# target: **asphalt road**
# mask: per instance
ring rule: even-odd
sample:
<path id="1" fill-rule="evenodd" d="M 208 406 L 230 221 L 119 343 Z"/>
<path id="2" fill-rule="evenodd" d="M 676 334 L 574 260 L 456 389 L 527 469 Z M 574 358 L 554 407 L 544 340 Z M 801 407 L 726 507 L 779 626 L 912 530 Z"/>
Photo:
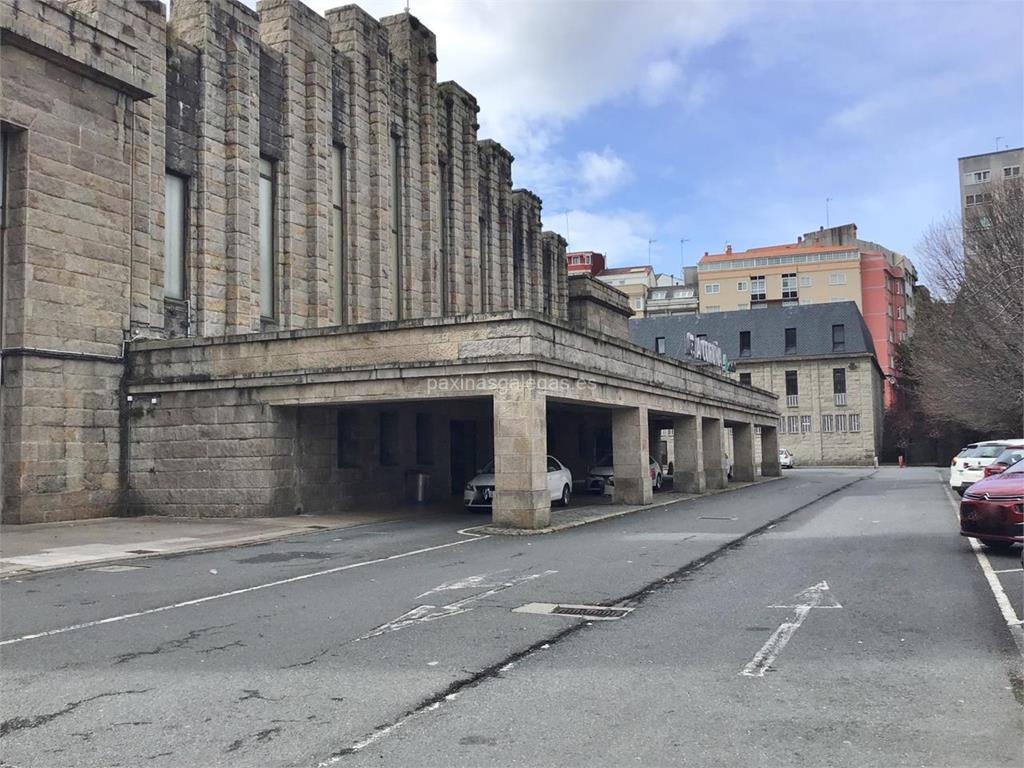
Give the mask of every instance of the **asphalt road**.
<path id="1" fill-rule="evenodd" d="M 1019 765 L 1021 741 L 1020 658 L 972 549 L 956 535 L 955 518 L 935 470 L 800 470 L 772 483 L 539 537 L 480 537 L 459 530 L 481 520 L 456 516 L 327 532 L 257 546 L 139 561 L 140 568 L 112 573 L 83 568 L 3 582 L 0 608 L 0 761 L 12 766 L 96 766 L 543 765 L 986 766 Z M 609 623 L 511 610 L 532 603 L 626 604 L 635 610 Z M 1005 578 L 1020 561 L 1007 556 Z"/>

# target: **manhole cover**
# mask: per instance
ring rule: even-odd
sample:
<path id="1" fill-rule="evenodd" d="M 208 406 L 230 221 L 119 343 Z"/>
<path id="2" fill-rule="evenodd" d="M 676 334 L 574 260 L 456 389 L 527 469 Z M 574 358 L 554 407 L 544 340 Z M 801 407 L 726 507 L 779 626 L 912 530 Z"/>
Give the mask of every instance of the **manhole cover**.
<path id="1" fill-rule="evenodd" d="M 607 621 L 620 619 L 632 612 L 633 608 L 590 605 L 539 603 L 529 603 L 514 609 L 515 612 L 545 615 L 560 615 L 578 617 L 593 620 L 602 620 Z"/>

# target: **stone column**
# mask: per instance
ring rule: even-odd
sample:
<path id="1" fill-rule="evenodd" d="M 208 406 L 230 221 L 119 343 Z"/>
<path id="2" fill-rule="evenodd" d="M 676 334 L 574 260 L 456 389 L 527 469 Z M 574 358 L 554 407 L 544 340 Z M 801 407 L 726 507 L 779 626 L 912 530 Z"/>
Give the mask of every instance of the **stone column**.
<path id="1" fill-rule="evenodd" d="M 494 523 L 511 527 L 533 529 L 549 526 L 551 499 L 547 486 L 546 397 L 535 389 L 520 388 L 494 393 L 494 418 L 495 496 L 492 513 Z"/>
<path id="2" fill-rule="evenodd" d="M 726 487 L 727 479 L 723 470 L 722 429 L 723 431 L 722 420 L 717 418 L 702 418 L 703 459 L 705 481 L 707 490 L 717 489 Z"/>
<path id="3" fill-rule="evenodd" d="M 692 415 L 675 415 L 673 422 L 674 462 L 673 487 L 675 491 L 690 493 L 704 493 L 706 486 L 704 467 L 703 438 L 703 430 L 699 428 L 699 418 Z"/>
<path id="4" fill-rule="evenodd" d="M 751 482 L 755 479 L 754 448 L 753 440 L 754 436 L 753 424 L 747 423 L 733 425 L 733 432 L 734 454 L 733 477 L 738 482 Z"/>
<path id="5" fill-rule="evenodd" d="M 777 428 L 761 425 L 761 473 L 763 477 L 774 477 L 782 475 L 778 455 L 778 441 Z"/>
<path id="6" fill-rule="evenodd" d="M 647 409 L 643 407 L 617 409 L 613 411 L 612 420 L 614 491 L 613 497 L 616 503 L 637 504 L 649 504 L 652 499 L 652 485 L 649 468 L 649 441 Z"/>

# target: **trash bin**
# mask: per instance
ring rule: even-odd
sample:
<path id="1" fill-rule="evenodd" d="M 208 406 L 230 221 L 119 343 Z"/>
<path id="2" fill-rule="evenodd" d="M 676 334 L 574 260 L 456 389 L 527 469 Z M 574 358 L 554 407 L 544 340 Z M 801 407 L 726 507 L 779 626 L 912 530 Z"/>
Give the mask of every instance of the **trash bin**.
<path id="1" fill-rule="evenodd" d="M 427 501 L 429 493 L 430 478 L 430 474 L 415 470 L 409 470 L 406 474 L 407 493 L 410 500 L 419 503 L 423 503 Z"/>

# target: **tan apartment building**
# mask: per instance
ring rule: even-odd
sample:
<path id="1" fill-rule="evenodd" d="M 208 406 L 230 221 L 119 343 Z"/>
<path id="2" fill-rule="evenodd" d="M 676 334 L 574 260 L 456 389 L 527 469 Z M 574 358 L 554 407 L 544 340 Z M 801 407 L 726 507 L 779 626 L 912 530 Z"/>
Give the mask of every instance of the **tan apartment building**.
<path id="1" fill-rule="evenodd" d="M 620 290 L 628 297 L 630 307 L 633 311 L 635 317 L 643 317 L 646 313 L 648 290 L 656 286 L 657 277 L 651 265 L 640 265 L 605 269 L 596 275 L 597 279 Z"/>

